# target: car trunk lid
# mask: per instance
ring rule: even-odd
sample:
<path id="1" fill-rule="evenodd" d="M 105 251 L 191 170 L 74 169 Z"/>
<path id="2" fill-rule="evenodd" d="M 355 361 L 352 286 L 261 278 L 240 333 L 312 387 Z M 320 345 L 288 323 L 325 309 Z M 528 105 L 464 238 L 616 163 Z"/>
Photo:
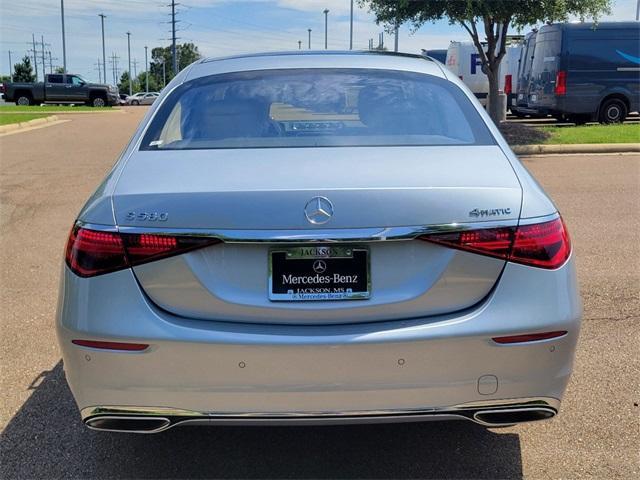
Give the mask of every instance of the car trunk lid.
<path id="1" fill-rule="evenodd" d="M 441 314 L 470 307 L 484 298 L 498 279 L 505 261 L 456 250 L 410 238 L 418 228 L 450 228 L 471 223 L 517 222 L 521 199 L 521 187 L 506 157 L 497 146 L 450 147 L 317 148 L 301 149 L 235 149 L 168 152 L 136 152 L 125 168 L 113 195 L 114 214 L 122 231 L 174 232 L 182 234 L 217 235 L 223 243 L 133 268 L 143 290 L 159 306 L 178 315 L 195 318 L 243 322 L 309 324 L 365 322 Z M 369 299 L 346 301 L 280 302 L 269 299 L 269 251 L 275 244 L 289 246 L 313 239 L 333 242 L 348 237 L 339 244 L 368 249 L 371 287 Z M 309 223 L 304 207 L 316 196 L 330 200 L 334 214 L 323 224 Z M 380 241 L 405 230 L 405 241 Z"/>

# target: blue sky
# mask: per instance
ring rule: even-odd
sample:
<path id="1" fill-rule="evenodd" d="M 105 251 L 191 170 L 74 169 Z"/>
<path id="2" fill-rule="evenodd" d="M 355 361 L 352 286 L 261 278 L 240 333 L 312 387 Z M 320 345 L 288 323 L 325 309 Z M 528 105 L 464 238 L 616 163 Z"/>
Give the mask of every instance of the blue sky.
<path id="1" fill-rule="evenodd" d="M 329 8 L 329 49 L 348 49 L 349 15 L 349 0 L 179 0 L 179 41 L 193 41 L 205 56 L 219 56 L 256 51 L 298 49 L 298 39 L 307 48 L 307 29 L 312 28 L 312 49 L 324 48 L 324 9 Z M 106 49 L 108 57 L 113 53 L 119 56 L 119 70 L 127 69 L 127 51 L 126 32 L 131 31 L 132 58 L 138 61 L 137 72 L 144 70 L 144 45 L 151 47 L 169 44 L 170 33 L 168 0 L 65 0 L 67 67 L 70 72 L 79 73 L 92 80 L 98 80 L 97 61 L 101 58 L 100 13 L 107 15 L 105 22 Z M 7 74 L 9 70 L 8 50 L 12 52 L 14 63 L 31 48 L 32 32 L 38 43 L 43 35 L 46 44 L 45 50 L 51 50 L 54 65 L 62 65 L 62 55 L 59 0 L 0 0 L 0 73 Z M 460 28 L 444 21 L 424 26 L 413 34 L 408 26 L 400 28 L 400 51 L 419 52 L 421 48 L 446 48 L 451 40 L 466 40 L 469 36 Z M 354 49 L 367 49 L 369 37 L 376 41 L 383 27 L 376 26 L 373 16 L 355 4 Z M 608 20 L 631 20 L 635 18 L 636 0 L 615 0 L 612 15 L 604 18 Z M 392 38 L 387 36 L 385 42 L 392 47 Z M 111 75 L 108 61 L 108 80 Z"/>

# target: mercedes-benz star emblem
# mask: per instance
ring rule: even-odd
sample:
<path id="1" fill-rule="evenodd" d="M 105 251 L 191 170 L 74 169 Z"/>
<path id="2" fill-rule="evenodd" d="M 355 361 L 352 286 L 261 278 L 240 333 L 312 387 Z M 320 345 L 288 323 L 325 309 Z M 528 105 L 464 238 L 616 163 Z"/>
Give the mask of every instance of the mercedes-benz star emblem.
<path id="1" fill-rule="evenodd" d="M 308 221 L 313 224 L 323 224 L 328 222 L 332 217 L 334 212 L 332 203 L 326 197 L 316 196 L 311 199 L 306 205 L 304 211 Z"/>
<path id="2" fill-rule="evenodd" d="M 313 269 L 315 273 L 321 274 L 325 272 L 327 268 L 326 263 L 322 260 L 316 260 L 313 265 Z"/>

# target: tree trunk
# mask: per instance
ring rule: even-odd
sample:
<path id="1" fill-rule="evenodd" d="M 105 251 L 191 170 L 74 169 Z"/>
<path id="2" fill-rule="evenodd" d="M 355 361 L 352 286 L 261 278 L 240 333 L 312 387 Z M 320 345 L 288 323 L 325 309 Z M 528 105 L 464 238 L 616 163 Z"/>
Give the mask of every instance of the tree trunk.
<path id="1" fill-rule="evenodd" d="M 487 69 L 487 75 L 489 82 L 489 93 L 487 101 L 487 110 L 494 123 L 498 126 L 502 117 L 501 107 L 502 107 L 499 97 L 499 63 L 496 67 L 496 71 L 490 68 Z"/>

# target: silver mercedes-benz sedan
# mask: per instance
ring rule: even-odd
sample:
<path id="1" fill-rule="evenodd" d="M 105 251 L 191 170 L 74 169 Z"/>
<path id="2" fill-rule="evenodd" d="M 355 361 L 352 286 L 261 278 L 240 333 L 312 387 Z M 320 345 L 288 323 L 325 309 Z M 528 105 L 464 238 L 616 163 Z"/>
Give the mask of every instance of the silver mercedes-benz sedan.
<path id="1" fill-rule="evenodd" d="M 60 290 L 57 328 L 67 378 L 86 425 L 96 430 L 154 432 L 185 424 L 340 423 L 467 419 L 486 426 L 500 426 L 555 417 L 572 369 L 582 311 L 568 232 L 555 206 L 518 160 L 470 91 L 440 64 L 426 57 L 383 53 L 314 52 L 267 54 L 202 60 L 181 71 L 155 102 L 111 172 L 84 206 L 70 232 Z"/>

